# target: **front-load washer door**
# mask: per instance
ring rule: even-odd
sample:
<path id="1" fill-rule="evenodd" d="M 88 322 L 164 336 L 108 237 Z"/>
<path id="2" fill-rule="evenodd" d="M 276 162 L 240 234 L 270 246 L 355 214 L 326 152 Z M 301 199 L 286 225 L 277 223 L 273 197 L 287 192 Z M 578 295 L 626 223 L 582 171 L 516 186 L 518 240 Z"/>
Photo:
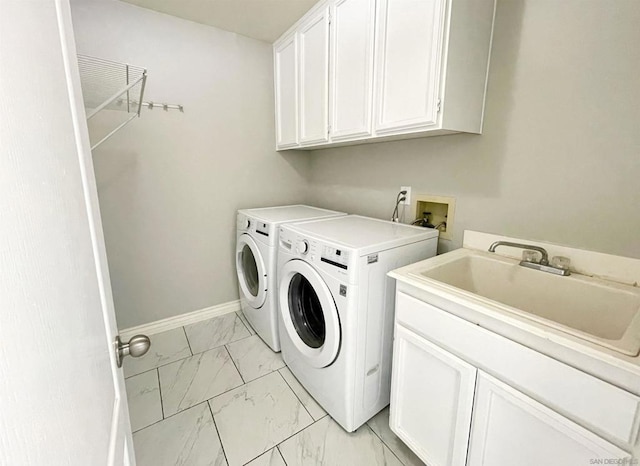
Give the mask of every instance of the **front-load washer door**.
<path id="1" fill-rule="evenodd" d="M 256 243 L 248 234 L 243 234 L 238 239 L 236 249 L 236 266 L 239 283 L 243 296 L 250 306 L 257 309 L 261 307 L 265 302 L 267 290 L 267 276 L 264 261 Z"/>
<path id="2" fill-rule="evenodd" d="M 295 259 L 284 264 L 279 277 L 279 307 L 283 324 L 287 334 L 303 360 L 313 367 L 321 368 L 330 365 L 337 357 L 340 346 L 341 332 L 338 311 L 330 290 L 319 274 L 306 262 Z"/>

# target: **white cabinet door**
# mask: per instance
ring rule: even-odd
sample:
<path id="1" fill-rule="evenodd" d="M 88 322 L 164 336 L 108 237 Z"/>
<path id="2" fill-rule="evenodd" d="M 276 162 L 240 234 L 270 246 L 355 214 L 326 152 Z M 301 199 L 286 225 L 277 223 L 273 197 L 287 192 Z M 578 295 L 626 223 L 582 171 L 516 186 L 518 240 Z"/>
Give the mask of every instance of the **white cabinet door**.
<path id="1" fill-rule="evenodd" d="M 300 144 L 314 144 L 328 141 L 328 79 L 329 73 L 328 69 L 329 57 L 329 8 L 324 8 L 317 14 L 311 17 L 301 25 L 298 31 L 298 41 L 300 50 L 299 57 L 299 86 Z"/>
<path id="2" fill-rule="evenodd" d="M 381 0 L 378 12 L 377 53 L 376 77 L 377 81 L 375 130 L 377 134 L 398 133 L 435 124 L 437 120 L 441 56 L 446 0 Z"/>
<path id="3" fill-rule="evenodd" d="M 393 360 L 390 427 L 421 459 L 431 466 L 464 466 L 466 457 L 475 384 L 476 368 L 431 343 L 400 325 L 396 325 Z"/>
<path id="4" fill-rule="evenodd" d="M 297 51 L 296 34 L 291 34 L 276 45 L 274 53 L 275 83 L 276 120 L 277 148 L 295 147 L 298 143 L 298 105 L 297 94 L 298 90 L 297 75 Z"/>
<path id="5" fill-rule="evenodd" d="M 331 131 L 331 141 L 337 141 L 371 135 L 372 117 L 374 28 L 375 20 L 375 0 L 337 0 L 332 8 L 331 33 Z"/>
<path id="6" fill-rule="evenodd" d="M 596 460 L 625 458 L 629 456 L 622 450 L 532 399 L 479 370 L 469 451 L 468 466 L 485 466 L 516 465 L 523 466 L 596 464 Z"/>

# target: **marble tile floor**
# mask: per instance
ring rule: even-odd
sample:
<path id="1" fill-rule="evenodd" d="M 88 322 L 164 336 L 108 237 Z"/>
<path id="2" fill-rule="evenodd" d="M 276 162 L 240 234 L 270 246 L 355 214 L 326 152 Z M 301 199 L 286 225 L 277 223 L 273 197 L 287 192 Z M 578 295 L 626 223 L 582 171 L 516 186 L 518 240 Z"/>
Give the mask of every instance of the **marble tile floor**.
<path id="1" fill-rule="evenodd" d="M 279 353 L 273 353 L 255 333 L 241 313 L 233 313 L 151 336 L 152 348 L 143 358 L 125 360 L 124 369 L 136 458 L 139 466 L 226 466 L 360 466 L 419 466 L 424 464 L 389 430 L 387 408 L 355 432 L 348 435 L 310 396 L 285 365 Z"/>

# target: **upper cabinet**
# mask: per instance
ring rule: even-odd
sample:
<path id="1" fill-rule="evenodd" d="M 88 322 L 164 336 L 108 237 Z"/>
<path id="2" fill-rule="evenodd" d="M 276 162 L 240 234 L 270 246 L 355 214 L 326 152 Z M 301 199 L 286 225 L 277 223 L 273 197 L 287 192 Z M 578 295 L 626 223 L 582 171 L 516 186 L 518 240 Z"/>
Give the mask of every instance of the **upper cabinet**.
<path id="1" fill-rule="evenodd" d="M 328 90 L 329 68 L 329 8 L 327 7 L 307 18 L 305 22 L 301 24 L 297 32 L 299 48 L 299 90 L 298 97 L 300 145 L 319 144 L 328 142 Z"/>
<path id="2" fill-rule="evenodd" d="M 297 64 L 298 58 L 296 34 L 291 34 L 282 39 L 274 49 L 274 73 L 276 108 L 276 138 L 278 150 L 298 146 L 298 89 Z"/>
<path id="3" fill-rule="evenodd" d="M 495 0 L 322 0 L 274 44 L 276 100 L 277 149 L 299 148 L 312 149 L 329 146 L 462 132 L 481 134 L 495 6 Z M 295 68 L 293 77 L 289 65 Z"/>
<path id="4" fill-rule="evenodd" d="M 377 67 L 376 71 L 377 93 L 376 99 L 377 105 L 375 129 L 377 134 L 393 133 L 404 130 L 432 126 L 437 124 L 440 66 L 446 0 L 379 0 L 377 44 Z"/>
<path id="5" fill-rule="evenodd" d="M 374 37 L 375 0 L 339 0 L 331 5 L 331 54 L 330 125 L 332 141 L 347 141 L 356 138 L 372 136 Z"/>

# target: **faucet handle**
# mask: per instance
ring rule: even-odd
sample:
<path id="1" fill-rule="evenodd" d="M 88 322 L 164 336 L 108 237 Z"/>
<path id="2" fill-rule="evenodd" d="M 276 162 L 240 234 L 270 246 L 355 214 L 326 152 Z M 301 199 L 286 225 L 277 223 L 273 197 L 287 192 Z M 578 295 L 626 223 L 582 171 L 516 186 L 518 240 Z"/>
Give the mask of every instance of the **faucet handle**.
<path id="1" fill-rule="evenodd" d="M 569 270 L 571 262 L 569 258 L 562 256 L 554 256 L 551 261 L 551 265 L 559 269 L 565 270 Z"/>
<path id="2" fill-rule="evenodd" d="M 538 252 L 536 251 L 526 249 L 522 251 L 522 261 L 533 263 L 539 263 L 539 261 L 537 257 Z"/>

